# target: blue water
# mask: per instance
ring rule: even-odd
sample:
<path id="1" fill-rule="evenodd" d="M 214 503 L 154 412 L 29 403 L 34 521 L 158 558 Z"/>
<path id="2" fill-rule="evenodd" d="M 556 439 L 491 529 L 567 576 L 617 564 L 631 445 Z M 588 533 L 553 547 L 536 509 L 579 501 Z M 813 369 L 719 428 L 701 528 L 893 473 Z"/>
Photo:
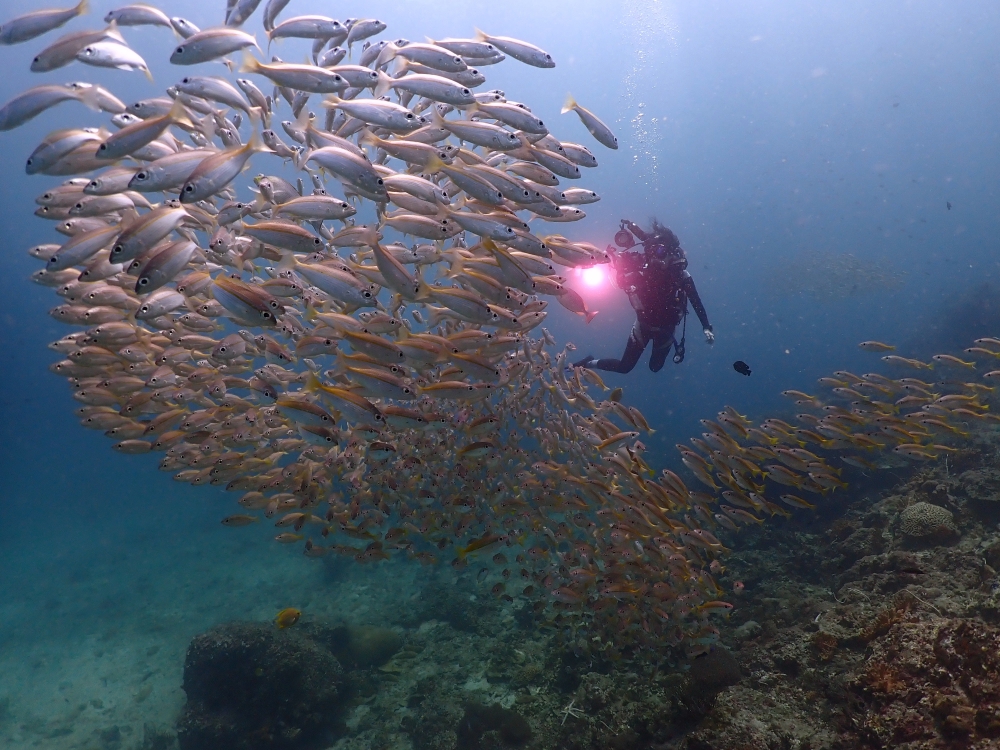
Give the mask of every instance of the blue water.
<path id="1" fill-rule="evenodd" d="M 654 215 L 678 234 L 717 337 L 713 348 L 705 344 L 693 315 L 688 328 L 687 361 L 654 374 L 645 369 L 648 353 L 630 375 L 604 375 L 609 386 L 625 386 L 627 402 L 640 407 L 658 433 L 649 441 L 656 464 L 675 465 L 672 445 L 700 432 L 698 421 L 728 404 L 759 418 L 787 410 L 780 389 L 811 390 L 816 378 L 840 368 L 864 373 L 881 367 L 878 356 L 857 350 L 858 341 L 876 339 L 902 345 L 901 353 L 928 356 L 930 339 L 954 353 L 970 343 L 968 321 L 941 329 L 950 309 L 967 294 L 1000 295 L 998 248 L 1000 149 L 1000 6 L 992 2 L 652 2 L 342 2 L 335 5 L 295 0 L 283 17 L 310 12 L 381 18 L 390 24 L 384 38 L 467 36 L 476 28 L 530 40 L 552 54 L 558 67 L 540 71 L 510 60 L 486 70 L 488 83 L 531 105 L 558 138 L 588 144 L 601 162 L 579 182 L 603 195 L 583 222 L 545 228 L 605 246 L 624 217 L 645 225 Z M 116 592 L 120 612 L 140 612 L 145 593 L 167 585 L 182 555 L 199 555 L 205 570 L 280 553 L 252 529 L 237 542 L 217 521 L 234 508 L 232 498 L 216 488 L 180 486 L 156 470 L 156 456 L 116 456 L 102 436 L 78 426 L 69 388 L 46 368 L 59 357 L 45 347 L 67 331 L 46 314 L 56 296 L 27 278 L 40 264 L 24 252 L 32 244 L 53 240 L 48 222 L 32 217 L 34 196 L 60 179 L 24 176 L 23 161 L 44 134 L 56 128 L 100 124 L 103 117 L 69 102 L 0 137 L 0 159 L 4 271 L 0 276 L 0 598 L 8 615 L 0 623 L 0 657 L 61 619 L 64 636 L 90 604 L 80 602 L 53 616 L 74 599 L 74 580 L 66 571 L 101 565 L 113 590 L 115 569 L 147 576 L 139 592 Z M 86 80 L 103 84 L 125 101 L 156 95 L 187 71 L 165 63 L 175 38 L 163 28 L 124 29 L 125 38 L 151 63 L 153 87 L 139 74 L 72 66 L 45 75 L 28 73 L 30 57 L 63 31 L 94 27 L 113 4 L 100 1 L 89 15 L 44 38 L 0 50 L 0 100 L 38 83 Z M 581 353 L 619 357 L 634 317 L 622 292 L 608 286 L 590 290 L 576 284 L 599 315 L 591 324 L 556 307 L 545 324 L 560 341 L 573 341 Z M 774 281 L 805 256 L 835 257 L 848 253 L 896 277 L 897 283 L 827 297 L 795 292 L 796 278 Z M 568 91 L 615 129 L 622 147 L 613 153 L 593 142 L 575 116 L 558 114 Z M 210 575 L 197 590 L 210 607 L 190 625 L 191 633 L 225 617 L 226 584 Z M 220 20 L 223 3 L 181 0 L 164 9 L 207 28 Z M 303 59 L 309 43 L 286 40 L 271 50 L 290 62 Z M 5 18 L 37 8 L 39 3 L 15 0 L 3 4 Z M 750 363 L 754 375 L 742 378 L 730 366 L 738 358 Z M 43 587 L 56 610 L 40 611 L 35 594 Z M 264 617 L 281 601 L 275 595 L 259 603 Z M 294 559 L 287 563 L 310 577 L 309 561 Z"/>

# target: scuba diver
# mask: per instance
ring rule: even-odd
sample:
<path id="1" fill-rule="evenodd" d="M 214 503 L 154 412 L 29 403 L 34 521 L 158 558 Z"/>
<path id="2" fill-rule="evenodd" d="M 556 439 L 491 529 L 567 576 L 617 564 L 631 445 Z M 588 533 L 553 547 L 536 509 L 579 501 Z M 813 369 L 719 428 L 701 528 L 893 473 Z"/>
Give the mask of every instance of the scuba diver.
<path id="1" fill-rule="evenodd" d="M 632 371 L 650 340 L 653 344 L 649 365 L 651 371 L 658 372 L 663 366 L 670 351 L 674 349 L 673 361 L 678 364 L 684 360 L 687 311 L 689 300 L 701 323 L 707 344 L 714 344 L 714 333 L 691 276 L 687 270 L 687 259 L 674 232 L 654 220 L 651 231 L 647 233 L 630 220 L 622 220 L 620 229 L 615 236 L 615 242 L 624 252 L 619 252 L 609 245 L 608 251 L 615 269 L 615 284 L 626 292 L 637 317 L 621 359 L 585 357 L 573 366 L 624 373 Z M 684 325 L 680 342 L 675 337 L 676 326 L 683 321 Z M 636 237 L 644 252 L 625 252 L 636 246 Z"/>

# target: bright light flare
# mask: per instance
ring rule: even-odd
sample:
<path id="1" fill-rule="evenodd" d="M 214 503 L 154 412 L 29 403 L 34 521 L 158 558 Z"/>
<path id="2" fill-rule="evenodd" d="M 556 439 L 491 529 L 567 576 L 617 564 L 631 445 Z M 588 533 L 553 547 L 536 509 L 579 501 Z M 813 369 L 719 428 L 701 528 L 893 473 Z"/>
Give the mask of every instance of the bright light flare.
<path id="1" fill-rule="evenodd" d="M 606 278 L 604 267 L 600 265 L 596 265 L 581 270 L 581 276 L 583 283 L 587 286 L 593 288 L 601 285 L 605 282 Z"/>

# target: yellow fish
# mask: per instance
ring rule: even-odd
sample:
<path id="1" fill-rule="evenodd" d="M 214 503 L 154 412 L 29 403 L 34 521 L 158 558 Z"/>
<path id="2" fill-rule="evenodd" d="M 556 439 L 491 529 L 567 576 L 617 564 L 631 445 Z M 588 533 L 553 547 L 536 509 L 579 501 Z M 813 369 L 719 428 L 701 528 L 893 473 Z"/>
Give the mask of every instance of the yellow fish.
<path id="1" fill-rule="evenodd" d="M 882 352 L 896 350 L 895 346 L 890 345 L 877 341 L 865 341 L 858 344 L 859 348 L 867 351 Z"/>
<path id="2" fill-rule="evenodd" d="M 285 608 L 278 613 L 274 621 L 279 629 L 284 629 L 297 623 L 301 616 L 301 611 L 295 608 Z"/>

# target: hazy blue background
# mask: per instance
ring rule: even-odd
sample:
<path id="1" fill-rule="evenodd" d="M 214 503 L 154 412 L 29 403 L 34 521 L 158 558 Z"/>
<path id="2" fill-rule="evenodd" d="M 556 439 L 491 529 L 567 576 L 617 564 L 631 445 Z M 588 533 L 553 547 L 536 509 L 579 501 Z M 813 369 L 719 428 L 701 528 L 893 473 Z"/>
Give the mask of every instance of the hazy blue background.
<path id="1" fill-rule="evenodd" d="M 602 163 L 579 183 L 604 195 L 581 224 L 540 227 L 606 245 L 623 216 L 643 223 L 654 214 L 678 232 L 718 337 L 714 349 L 704 345 L 696 323 L 689 332 L 687 362 L 651 375 L 644 360 L 630 376 L 608 376 L 609 385 L 626 385 L 626 401 L 640 406 L 657 429 L 657 450 L 699 432 L 698 417 L 710 417 L 726 402 L 760 417 L 781 407 L 781 388 L 810 388 L 815 378 L 840 367 L 864 372 L 883 364 L 855 347 L 867 338 L 918 344 L 940 334 L 953 351 L 968 345 L 967 331 L 934 329 L 957 296 L 997 278 L 1000 81 L 1000 6 L 994 2 L 651 2 L 309 2 L 293 0 L 283 17 L 310 12 L 381 18 L 390 24 L 385 38 L 467 36 L 476 28 L 531 40 L 555 56 L 555 70 L 537 70 L 511 60 L 486 69 L 488 83 L 531 105 L 558 138 L 588 144 Z M 80 541 L 116 550 L 140 533 L 165 545 L 178 534 L 222 535 L 217 519 L 231 511 L 233 499 L 218 489 L 181 487 L 155 469 L 158 456 L 124 457 L 111 452 L 108 439 L 78 426 L 68 386 L 45 368 L 57 358 L 45 345 L 68 331 L 46 315 L 58 298 L 26 278 L 39 266 L 24 250 L 55 236 L 47 222 L 33 217 L 33 198 L 59 179 L 24 176 L 23 161 L 48 130 L 106 120 L 70 102 L 0 138 L 4 271 L 0 276 L 0 556 L 5 570 L 42 575 L 35 559 L 19 555 L 27 544 L 49 561 L 79 563 L 87 554 Z M 222 71 L 218 64 L 176 69 L 165 63 L 175 39 L 165 28 L 124 29 L 125 38 L 151 63 L 155 87 L 139 74 L 72 66 L 42 76 L 27 72 L 31 57 L 64 31 L 96 27 L 112 3 L 97 1 L 90 15 L 47 37 L 0 50 L 0 100 L 41 82 L 100 81 L 126 101 L 156 95 L 185 74 Z M 774 278 L 810 253 L 850 254 L 902 276 L 902 286 L 832 299 L 778 293 Z M 588 294 L 600 314 L 590 326 L 556 307 L 548 327 L 562 340 L 573 340 L 584 353 L 619 356 L 634 317 L 622 294 L 610 288 Z M 622 147 L 614 153 L 593 142 L 574 115 L 558 115 L 568 91 L 616 129 Z M 205 28 L 221 21 L 224 3 L 182 1 L 164 8 Z M 289 60 L 302 60 L 307 43 L 284 42 L 271 50 Z M 38 3 L 17 0 L 3 4 L 5 18 L 39 7 Z M 755 371 L 749 380 L 731 371 L 732 360 L 745 359 Z M 259 14 L 247 24 L 261 39 Z M 264 158 L 254 161 L 254 173 L 268 169 Z"/>

